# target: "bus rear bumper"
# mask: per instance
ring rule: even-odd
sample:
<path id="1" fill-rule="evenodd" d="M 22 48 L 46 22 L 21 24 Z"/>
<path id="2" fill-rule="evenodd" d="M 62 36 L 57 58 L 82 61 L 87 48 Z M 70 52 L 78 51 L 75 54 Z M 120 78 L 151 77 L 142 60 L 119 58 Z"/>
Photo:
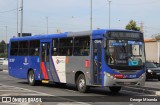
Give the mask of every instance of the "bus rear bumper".
<path id="1" fill-rule="evenodd" d="M 145 77 L 146 79 L 145 74 L 146 73 L 142 74 L 139 78 L 129 79 L 119 79 L 112 77 L 114 76 L 109 76 L 105 75 L 104 78 L 104 82 L 103 86 L 144 86 L 145 82 Z"/>

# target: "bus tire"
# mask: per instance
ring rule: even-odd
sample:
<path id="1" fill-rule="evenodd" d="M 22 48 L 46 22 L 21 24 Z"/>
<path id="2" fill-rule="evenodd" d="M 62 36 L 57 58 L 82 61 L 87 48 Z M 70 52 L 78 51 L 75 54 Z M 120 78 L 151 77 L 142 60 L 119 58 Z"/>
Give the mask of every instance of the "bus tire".
<path id="1" fill-rule="evenodd" d="M 121 87 L 119 86 L 113 86 L 109 87 L 110 91 L 113 93 L 118 93 L 121 89 Z"/>
<path id="2" fill-rule="evenodd" d="M 77 79 L 76 81 L 76 85 L 79 92 L 84 93 L 90 88 L 86 85 L 86 80 L 84 75 L 82 74 L 80 74 Z"/>
<path id="3" fill-rule="evenodd" d="M 28 81 L 29 85 L 34 86 L 36 85 L 37 81 L 35 79 L 35 75 L 33 70 L 30 70 L 28 74 Z"/>

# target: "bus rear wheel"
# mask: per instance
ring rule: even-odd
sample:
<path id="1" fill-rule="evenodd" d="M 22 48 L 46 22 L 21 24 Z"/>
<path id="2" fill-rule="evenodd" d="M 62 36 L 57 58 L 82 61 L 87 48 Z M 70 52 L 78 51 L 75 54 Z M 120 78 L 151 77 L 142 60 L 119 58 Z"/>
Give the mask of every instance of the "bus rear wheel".
<path id="1" fill-rule="evenodd" d="M 28 74 L 28 81 L 29 85 L 34 86 L 36 85 L 37 81 L 35 80 L 35 76 L 33 70 L 30 70 Z"/>
<path id="2" fill-rule="evenodd" d="M 82 74 L 80 74 L 77 79 L 76 84 L 78 91 L 82 93 L 85 93 L 89 88 L 86 84 L 86 80 L 84 75 Z"/>
<path id="3" fill-rule="evenodd" d="M 119 86 L 113 86 L 109 87 L 110 91 L 113 93 L 118 93 L 121 89 L 121 87 Z"/>

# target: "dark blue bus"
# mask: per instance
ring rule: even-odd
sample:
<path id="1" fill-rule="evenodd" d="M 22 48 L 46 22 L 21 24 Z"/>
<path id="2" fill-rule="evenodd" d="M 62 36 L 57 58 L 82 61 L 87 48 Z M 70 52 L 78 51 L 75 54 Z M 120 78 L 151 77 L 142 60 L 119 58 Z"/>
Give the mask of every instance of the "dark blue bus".
<path id="1" fill-rule="evenodd" d="M 101 29 L 99 30 L 88 31 L 78 32 L 69 32 L 58 34 L 38 35 L 26 37 L 14 38 L 10 38 L 9 49 L 9 75 L 16 78 L 27 79 L 30 85 L 35 85 L 40 82 L 45 83 L 65 84 L 67 83 L 71 84 L 75 84 L 80 92 L 86 92 L 91 86 L 95 86 L 108 87 L 113 92 L 119 92 L 122 86 L 143 86 L 145 82 L 145 71 L 144 67 L 145 61 L 145 55 L 143 34 L 139 31 L 119 30 L 110 30 Z"/>

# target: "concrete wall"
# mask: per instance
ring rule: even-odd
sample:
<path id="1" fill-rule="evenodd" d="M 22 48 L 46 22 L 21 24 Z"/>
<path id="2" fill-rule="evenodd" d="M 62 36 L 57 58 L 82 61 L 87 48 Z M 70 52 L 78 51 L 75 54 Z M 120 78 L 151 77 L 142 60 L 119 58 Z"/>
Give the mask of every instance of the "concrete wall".
<path id="1" fill-rule="evenodd" d="M 146 56 L 146 60 L 149 61 L 159 63 L 159 48 L 160 50 L 159 46 L 159 42 L 146 42 L 145 45 Z"/>

